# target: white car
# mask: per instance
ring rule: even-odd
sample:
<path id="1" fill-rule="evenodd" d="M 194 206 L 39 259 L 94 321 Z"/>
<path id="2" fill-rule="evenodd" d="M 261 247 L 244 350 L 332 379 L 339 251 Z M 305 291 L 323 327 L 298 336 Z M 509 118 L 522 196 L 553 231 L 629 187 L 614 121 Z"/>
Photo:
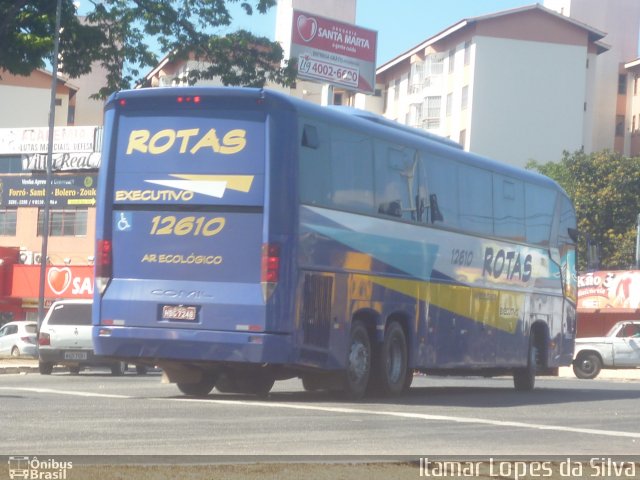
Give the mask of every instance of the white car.
<path id="1" fill-rule="evenodd" d="M 10 355 L 14 357 L 27 356 L 34 357 L 38 356 L 36 336 L 37 326 L 37 322 L 23 321 L 14 321 L 3 325 L 0 329 L 0 355 Z"/>
<path id="2" fill-rule="evenodd" d="M 576 339 L 573 366 L 574 373 L 579 379 L 593 379 L 600 373 L 601 369 L 612 369 L 635 368 L 640 367 L 640 320 L 631 320 L 617 322 L 604 337 L 589 337 Z"/>
<path id="3" fill-rule="evenodd" d="M 71 373 L 78 373 L 83 368 L 89 366 L 110 367 L 112 375 L 123 375 L 127 367 L 126 363 L 97 356 L 94 353 L 92 339 L 92 300 L 61 300 L 53 303 L 42 322 L 38 336 L 39 352 L 39 370 L 41 374 L 46 375 L 51 374 L 55 365 L 64 365 L 68 367 Z M 136 366 L 137 373 L 141 374 L 146 373 L 146 368 L 142 366 Z"/>

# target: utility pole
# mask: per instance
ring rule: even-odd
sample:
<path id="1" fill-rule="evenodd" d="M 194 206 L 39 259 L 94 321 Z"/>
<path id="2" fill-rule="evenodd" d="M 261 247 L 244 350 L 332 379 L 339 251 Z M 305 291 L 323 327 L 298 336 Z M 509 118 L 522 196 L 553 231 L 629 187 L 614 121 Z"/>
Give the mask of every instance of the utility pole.
<path id="1" fill-rule="evenodd" d="M 49 228 L 51 180 L 52 172 L 52 162 L 55 116 L 59 44 L 62 0 L 57 0 L 54 37 L 54 49 L 52 63 L 52 79 L 50 97 L 49 128 L 48 135 L 48 149 L 46 167 L 46 175 L 43 218 L 41 254 L 39 284 L 38 307 L 38 329 L 43 321 L 45 313 L 44 308 L 46 272 L 47 267 Z"/>

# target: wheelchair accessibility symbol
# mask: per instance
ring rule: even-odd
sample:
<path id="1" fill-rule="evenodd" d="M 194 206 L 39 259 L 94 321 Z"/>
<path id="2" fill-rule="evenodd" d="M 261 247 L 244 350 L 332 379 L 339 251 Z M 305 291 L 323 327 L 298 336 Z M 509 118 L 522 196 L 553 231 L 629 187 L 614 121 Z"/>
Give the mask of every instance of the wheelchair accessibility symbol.
<path id="1" fill-rule="evenodd" d="M 116 225 L 117 230 L 123 232 L 132 230 L 132 217 L 131 213 L 127 212 L 120 212 L 114 214 L 114 222 Z"/>

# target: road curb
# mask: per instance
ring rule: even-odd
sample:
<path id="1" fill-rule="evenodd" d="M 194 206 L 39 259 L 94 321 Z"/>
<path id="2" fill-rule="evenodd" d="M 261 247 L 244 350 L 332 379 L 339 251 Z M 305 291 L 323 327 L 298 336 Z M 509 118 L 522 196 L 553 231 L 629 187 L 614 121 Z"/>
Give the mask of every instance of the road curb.
<path id="1" fill-rule="evenodd" d="M 0 374 L 19 374 L 34 373 L 38 373 L 39 371 L 38 367 L 24 366 L 10 366 L 8 367 L 0 367 Z"/>

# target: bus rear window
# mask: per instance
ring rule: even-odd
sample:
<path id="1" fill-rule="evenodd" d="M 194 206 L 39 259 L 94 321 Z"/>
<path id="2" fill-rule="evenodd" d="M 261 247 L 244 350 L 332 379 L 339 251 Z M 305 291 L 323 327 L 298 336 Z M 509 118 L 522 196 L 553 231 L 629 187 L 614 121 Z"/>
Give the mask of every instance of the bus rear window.
<path id="1" fill-rule="evenodd" d="M 257 205 L 262 203 L 265 160 L 264 119 L 256 112 L 220 112 L 212 110 L 209 115 L 160 114 L 145 112 L 124 113 L 120 117 L 115 157 L 111 159 L 116 169 L 115 203 L 206 204 L 250 204 Z"/>

